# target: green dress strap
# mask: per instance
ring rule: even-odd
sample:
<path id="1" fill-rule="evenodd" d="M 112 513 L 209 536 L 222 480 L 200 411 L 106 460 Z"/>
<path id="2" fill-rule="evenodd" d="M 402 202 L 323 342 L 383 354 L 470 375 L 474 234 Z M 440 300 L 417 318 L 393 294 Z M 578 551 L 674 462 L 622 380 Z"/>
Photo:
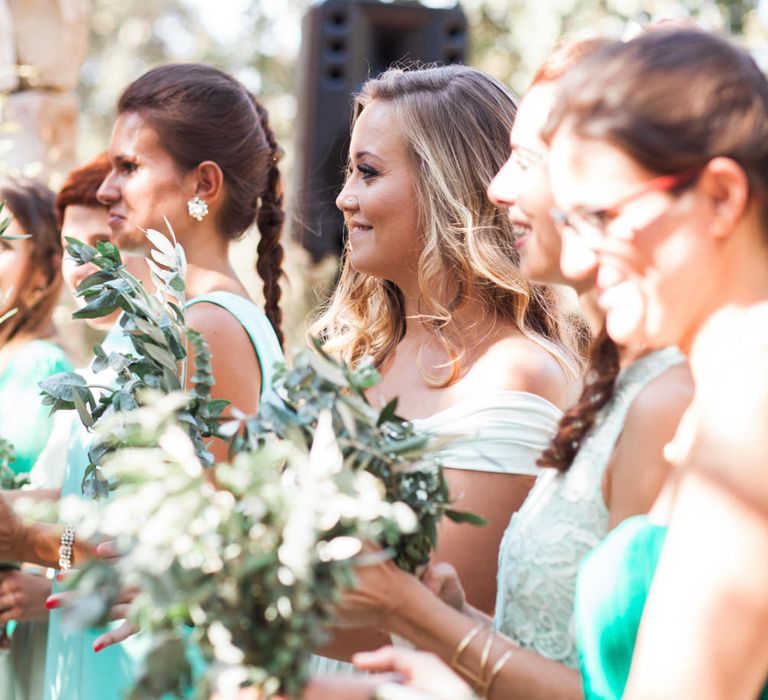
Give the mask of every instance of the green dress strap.
<path id="1" fill-rule="evenodd" d="M 200 303 L 212 303 L 226 310 L 234 316 L 248 334 L 255 350 L 262 374 L 261 388 L 261 399 L 274 403 L 278 399 L 272 388 L 276 364 L 284 362 L 284 356 L 278 338 L 272 325 L 262 310 L 247 298 L 226 291 L 216 291 L 195 298 L 187 302 L 187 308 Z"/>

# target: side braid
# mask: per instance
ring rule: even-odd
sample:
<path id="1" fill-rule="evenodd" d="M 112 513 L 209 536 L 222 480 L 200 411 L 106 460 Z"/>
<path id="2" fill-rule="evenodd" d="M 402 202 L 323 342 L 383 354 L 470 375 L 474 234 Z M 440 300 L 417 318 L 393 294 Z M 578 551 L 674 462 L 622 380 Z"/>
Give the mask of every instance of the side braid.
<path id="1" fill-rule="evenodd" d="M 607 404 L 613 394 L 615 381 L 620 369 L 618 347 L 603 328 L 591 347 L 589 378 L 576 404 L 563 415 L 559 424 L 557 433 L 549 446 L 542 454 L 537 462 L 538 466 L 554 468 L 564 472 L 569 469 L 588 431 L 593 427 L 598 411 Z"/>
<path id="2" fill-rule="evenodd" d="M 263 292 L 265 300 L 265 312 L 275 330 L 281 345 L 285 340 L 281 329 L 282 319 L 282 311 L 279 305 L 282 292 L 279 279 L 284 275 L 282 267 L 284 252 L 281 240 L 281 235 L 285 218 L 283 206 L 283 193 L 281 175 L 277 164 L 283 154 L 269 125 L 267 110 L 256 101 L 255 106 L 260 118 L 262 127 L 271 151 L 271 157 L 266 188 L 260 196 L 260 203 L 257 219 L 257 224 L 260 234 L 260 240 L 257 247 L 257 256 L 256 269 L 263 282 Z"/>

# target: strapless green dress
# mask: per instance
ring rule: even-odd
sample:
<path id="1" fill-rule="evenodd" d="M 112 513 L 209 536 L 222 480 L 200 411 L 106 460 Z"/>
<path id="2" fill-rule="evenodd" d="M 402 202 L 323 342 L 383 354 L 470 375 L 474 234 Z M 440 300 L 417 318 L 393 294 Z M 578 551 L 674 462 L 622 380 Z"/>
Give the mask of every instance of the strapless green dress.
<path id="1" fill-rule="evenodd" d="M 584 560 L 578 577 L 575 604 L 575 620 L 585 700 L 615 700 L 623 696 L 631 665 L 639 625 L 667 532 L 667 528 L 650 522 L 646 516 L 635 516 L 618 525 L 595 550 Z M 768 685 L 760 693 L 759 700 L 768 700 Z"/>

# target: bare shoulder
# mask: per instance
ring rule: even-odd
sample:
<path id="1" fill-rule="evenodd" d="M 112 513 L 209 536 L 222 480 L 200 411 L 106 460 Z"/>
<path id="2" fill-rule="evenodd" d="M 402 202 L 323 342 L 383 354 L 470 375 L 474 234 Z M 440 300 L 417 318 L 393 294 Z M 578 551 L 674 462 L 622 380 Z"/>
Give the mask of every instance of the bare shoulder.
<path id="1" fill-rule="evenodd" d="M 768 440 L 765 427 L 768 423 L 768 366 L 763 358 L 751 358 L 742 356 L 734 358 L 739 362 L 728 362 L 719 374 L 705 377 L 697 387 L 694 435 L 687 463 L 689 468 L 704 473 L 713 481 L 734 492 L 741 500 L 751 503 L 768 514 L 768 470 Z"/>
<path id="2" fill-rule="evenodd" d="M 187 324 L 193 329 L 204 335 L 212 348 L 216 346 L 237 350 L 252 346 L 251 342 L 246 332 L 238 320 L 227 310 L 215 304 L 203 302 L 192 306 L 186 311 Z"/>
<path id="3" fill-rule="evenodd" d="M 676 426 L 682 414 L 693 398 L 694 390 L 693 380 L 687 362 L 681 362 L 670 367 L 643 387 L 633 401 L 628 411 L 625 423 L 625 429 L 638 430 L 642 431 L 644 427 L 656 431 L 666 425 Z"/>
<path id="4" fill-rule="evenodd" d="M 687 364 L 681 363 L 666 370 L 660 375 L 645 385 L 632 402 L 626 416 L 621 434 L 617 442 L 605 473 L 604 485 L 604 496 L 610 512 L 611 528 L 629 516 L 649 512 L 670 473 L 670 466 L 665 457 L 665 447 L 674 437 L 681 419 L 693 396 L 693 383 Z"/>
<path id="5" fill-rule="evenodd" d="M 215 382 L 213 393 L 214 398 L 224 398 L 245 412 L 252 412 L 256 409 L 261 383 L 261 373 L 258 358 L 250 338 L 238 320 L 225 309 L 211 303 L 200 303 L 191 307 L 187 313 L 187 321 L 189 326 L 203 335 L 208 343 Z"/>
<path id="6" fill-rule="evenodd" d="M 564 410 L 572 403 L 574 395 L 574 382 L 568 379 L 563 368 L 555 357 L 545 348 L 533 341 L 517 333 L 500 339 L 489 346 L 487 350 L 478 358 L 472 371 L 477 383 L 482 382 L 485 387 L 494 387 L 501 390 L 521 391 L 539 395 Z"/>

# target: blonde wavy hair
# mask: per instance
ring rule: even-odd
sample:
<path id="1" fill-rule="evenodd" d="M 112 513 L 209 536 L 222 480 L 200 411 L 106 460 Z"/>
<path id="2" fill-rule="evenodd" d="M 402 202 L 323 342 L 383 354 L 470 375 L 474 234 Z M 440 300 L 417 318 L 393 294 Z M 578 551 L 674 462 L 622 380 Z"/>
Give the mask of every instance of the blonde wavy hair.
<path id="1" fill-rule="evenodd" d="M 468 329 L 456 323 L 456 314 L 470 298 L 480 302 L 491 332 L 496 321 L 513 322 L 523 334 L 550 352 L 560 363 L 569 377 L 577 377 L 581 369 L 575 332 L 561 311 L 558 294 L 549 286 L 530 283 L 520 275 L 512 227 L 505 214 L 487 199 L 486 188 L 506 159 L 509 148 L 509 135 L 516 111 L 515 96 L 505 85 L 479 70 L 461 65 L 410 69 L 394 68 L 366 82 L 355 100 L 352 124 L 373 100 L 387 101 L 395 107 L 415 174 L 419 232 L 424 244 L 417 265 L 421 320 L 432 325 L 449 358 L 440 377 L 423 374 L 432 387 L 448 386 L 460 377 L 465 348 L 462 337 Z M 377 366 L 383 366 L 404 336 L 406 327 L 404 299 L 396 284 L 353 270 L 346 248 L 336 290 L 309 332 L 321 339 L 326 350 L 354 366 L 365 356 L 372 356 Z"/>

